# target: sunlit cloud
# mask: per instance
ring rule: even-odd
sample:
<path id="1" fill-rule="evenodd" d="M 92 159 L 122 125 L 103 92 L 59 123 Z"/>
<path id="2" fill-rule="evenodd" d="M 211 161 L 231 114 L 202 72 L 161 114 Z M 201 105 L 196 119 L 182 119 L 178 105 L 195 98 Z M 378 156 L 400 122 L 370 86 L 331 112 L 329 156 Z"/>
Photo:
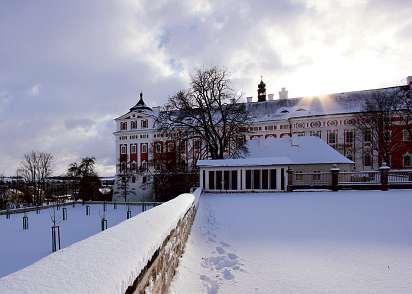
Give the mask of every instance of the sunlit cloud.
<path id="1" fill-rule="evenodd" d="M 0 150 L 0 173 L 14 174 L 18 161 L 31 149 L 53 152 L 56 156 L 56 173 L 62 173 L 70 162 L 85 156 L 96 156 L 99 170 L 104 176 L 114 173 L 114 125 L 112 119 L 122 114 L 136 103 L 139 91 L 143 91 L 146 102 L 152 106 L 159 105 L 181 88 L 187 87 L 191 72 L 197 67 L 205 65 L 222 65 L 232 74 L 234 90 L 244 96 L 256 96 L 256 90 L 261 74 L 267 85 L 267 92 L 277 94 L 282 87 L 287 87 L 290 97 L 309 96 L 403 84 L 412 67 L 412 8 L 408 0 L 309 0 L 247 1 L 231 0 L 223 1 L 197 0 L 167 1 L 131 0 L 104 2 L 95 0 L 87 1 L 74 0 L 63 4 L 53 1 L 10 1 L 3 4 L 0 13 L 0 40 L 9 40 L 0 47 Z"/>

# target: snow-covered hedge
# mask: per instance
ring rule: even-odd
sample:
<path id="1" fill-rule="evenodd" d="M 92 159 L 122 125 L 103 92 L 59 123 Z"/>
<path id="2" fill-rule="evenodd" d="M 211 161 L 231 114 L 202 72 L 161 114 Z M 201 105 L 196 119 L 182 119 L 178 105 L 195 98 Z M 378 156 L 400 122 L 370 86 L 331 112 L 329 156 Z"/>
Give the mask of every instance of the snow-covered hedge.
<path id="1" fill-rule="evenodd" d="M 174 199 L 154 208 L 142 213 L 107 230 L 54 253 L 23 269 L 0 279 L 0 293 L 4 294 L 9 293 L 40 293 L 44 294 L 53 293 L 125 293 L 126 289 L 131 285 L 151 258 L 180 220 L 193 205 L 197 205 L 201 192 L 200 188 L 190 194 L 183 194 Z"/>

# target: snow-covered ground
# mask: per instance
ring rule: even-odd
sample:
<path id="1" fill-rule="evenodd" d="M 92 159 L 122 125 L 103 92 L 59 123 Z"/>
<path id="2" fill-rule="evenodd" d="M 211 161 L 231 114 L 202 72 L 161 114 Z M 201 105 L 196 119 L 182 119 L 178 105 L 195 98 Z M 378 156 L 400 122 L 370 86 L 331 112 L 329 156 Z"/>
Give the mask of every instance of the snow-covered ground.
<path id="1" fill-rule="evenodd" d="M 268 194 L 210 194 L 202 195 L 197 214 L 185 251 L 170 289 L 170 293 L 283 293 L 412 293 L 412 190 L 393 190 L 388 192 L 374 191 L 305 192 Z"/>
<path id="2" fill-rule="evenodd" d="M 22 221 L 23 213 L 15 214 L 11 214 L 8 220 L 5 215 L 0 215 L 0 277 L 7 275 L 29 265 L 43 257 L 51 254 L 51 228 L 52 224 L 51 220 L 52 208 L 41 210 L 39 215 L 35 211 L 27 213 L 29 226 L 28 230 L 22 230 Z M 86 216 L 86 205 L 77 204 L 74 208 L 70 205 L 66 206 L 67 210 L 67 220 L 62 221 L 62 208 L 55 210 L 59 222 L 61 238 L 61 247 L 63 248 L 97 233 L 101 232 L 101 218 L 103 215 L 103 204 L 98 204 L 90 205 L 90 215 Z M 127 206 L 118 204 L 115 210 L 113 204 L 107 204 L 105 214 L 107 221 L 107 226 L 111 227 L 125 220 L 127 215 Z M 134 216 L 141 212 L 141 206 L 131 206 L 132 216 Z"/>

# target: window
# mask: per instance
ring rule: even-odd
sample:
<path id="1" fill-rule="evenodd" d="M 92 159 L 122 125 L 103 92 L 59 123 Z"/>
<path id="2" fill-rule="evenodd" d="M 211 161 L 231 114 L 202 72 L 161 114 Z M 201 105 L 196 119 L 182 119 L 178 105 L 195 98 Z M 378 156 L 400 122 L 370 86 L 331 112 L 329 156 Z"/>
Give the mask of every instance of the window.
<path id="1" fill-rule="evenodd" d="M 147 162 L 146 161 L 142 161 L 141 166 L 142 166 L 142 170 L 145 170 L 143 171 L 147 170 Z"/>
<path id="2" fill-rule="evenodd" d="M 217 190 L 221 190 L 222 188 L 222 171 L 216 171 L 216 188 Z"/>
<path id="3" fill-rule="evenodd" d="M 168 142 L 167 146 L 168 152 L 174 152 L 175 150 L 175 143 L 173 142 Z"/>
<path id="4" fill-rule="evenodd" d="M 141 128 L 148 128 L 148 121 L 146 118 L 145 120 L 141 120 Z"/>
<path id="5" fill-rule="evenodd" d="M 224 190 L 229 190 L 230 184 L 230 171 L 226 170 L 225 170 L 223 174 L 224 184 Z"/>
<path id="6" fill-rule="evenodd" d="M 411 140 L 410 131 L 406 129 L 403 129 L 403 142 L 410 142 Z"/>
<path id="7" fill-rule="evenodd" d="M 294 135 L 297 136 L 305 136 L 305 132 L 295 132 Z"/>
<path id="8" fill-rule="evenodd" d="M 156 153 L 161 153 L 162 151 L 162 144 L 161 142 L 157 142 L 156 144 L 155 142 L 155 147 Z"/>
<path id="9" fill-rule="evenodd" d="M 348 158 L 348 159 L 353 161 L 353 157 L 352 153 L 347 153 L 346 157 Z"/>
<path id="10" fill-rule="evenodd" d="M 277 170 L 275 169 L 271 169 L 270 172 L 270 189 L 275 190 L 277 187 Z"/>
<path id="11" fill-rule="evenodd" d="M 368 152 L 364 154 L 364 166 L 372 166 L 372 157 L 370 153 Z"/>
<path id="12" fill-rule="evenodd" d="M 252 171 L 250 170 L 246 170 L 246 189 L 251 189 L 252 187 Z"/>
<path id="13" fill-rule="evenodd" d="M 303 180 L 303 176 L 302 171 L 297 171 L 295 174 L 295 178 L 297 181 L 301 181 Z"/>
<path id="14" fill-rule="evenodd" d="M 354 140 L 354 131 L 352 130 L 346 130 L 345 133 L 345 143 L 350 144 L 352 144 Z"/>
<path id="15" fill-rule="evenodd" d="M 127 122 L 121 122 L 120 125 L 120 130 L 127 130 Z"/>
<path id="16" fill-rule="evenodd" d="M 209 188 L 210 190 L 214 190 L 215 188 L 215 172 L 213 171 L 209 171 Z"/>
<path id="17" fill-rule="evenodd" d="M 268 172 L 268 170 L 262 170 L 262 187 L 260 188 L 264 189 L 268 189 L 269 185 Z"/>
<path id="18" fill-rule="evenodd" d="M 141 146 L 141 153 L 147 153 L 148 152 L 147 149 L 148 148 L 147 143 L 142 143 Z"/>
<path id="19" fill-rule="evenodd" d="M 231 173 L 231 188 L 232 190 L 236 190 L 238 189 L 237 182 L 237 170 L 232 170 Z"/>
<path id="20" fill-rule="evenodd" d="M 364 142 L 367 143 L 371 143 L 372 141 L 372 131 L 370 129 L 366 129 L 365 131 L 364 129 Z"/>
<path id="21" fill-rule="evenodd" d="M 135 144 L 131 144 L 131 148 L 130 151 L 132 154 L 136 154 L 137 152 L 137 145 Z"/>
<path id="22" fill-rule="evenodd" d="M 137 129 L 137 121 L 131 121 L 131 129 Z"/>
<path id="23" fill-rule="evenodd" d="M 328 145 L 329 144 L 336 144 L 337 142 L 337 132 L 335 131 L 328 131 L 327 138 Z"/>
<path id="24" fill-rule="evenodd" d="M 120 150 L 121 148 L 121 154 L 127 154 L 127 145 L 121 145 Z"/>
<path id="25" fill-rule="evenodd" d="M 410 153 L 406 153 L 405 155 L 404 153 L 403 160 L 403 164 L 405 168 L 408 167 L 412 167 L 412 154 Z"/>
<path id="26" fill-rule="evenodd" d="M 284 168 L 281 168 L 281 190 L 284 190 L 285 188 L 285 172 Z"/>
<path id="27" fill-rule="evenodd" d="M 253 189 L 260 189 L 261 187 L 260 183 L 261 175 L 260 170 L 253 170 Z"/>
<path id="28" fill-rule="evenodd" d="M 310 136 L 316 136 L 320 138 L 321 138 L 321 131 L 320 130 L 318 131 L 310 131 Z"/>

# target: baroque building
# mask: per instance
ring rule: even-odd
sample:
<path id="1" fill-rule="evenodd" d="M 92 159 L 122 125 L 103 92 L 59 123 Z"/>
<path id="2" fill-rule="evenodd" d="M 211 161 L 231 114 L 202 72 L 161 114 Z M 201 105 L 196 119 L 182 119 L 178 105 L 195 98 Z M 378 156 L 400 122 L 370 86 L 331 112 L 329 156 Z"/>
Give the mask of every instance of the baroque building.
<path id="1" fill-rule="evenodd" d="M 258 85 L 256 101 L 253 97 L 247 97 L 245 102 L 246 108 L 253 120 L 245 135 L 246 140 L 273 138 L 280 138 L 294 136 L 317 136 L 349 159 L 355 162 L 354 170 L 375 170 L 381 165 L 383 160 L 379 145 L 368 130 L 360 130 L 357 124 L 359 113 L 364 112 L 365 98 L 370 94 L 399 89 L 412 90 L 412 77 L 407 77 L 407 85 L 384 88 L 340 93 L 320 96 L 289 98 L 287 89 L 282 88 L 276 100 L 273 94 L 266 94 L 266 86 L 262 79 Z M 178 137 L 177 133 L 161 133 L 156 130 L 155 121 L 161 107 L 149 107 L 144 100 L 141 92 L 138 102 L 123 115 L 115 119 L 116 125 L 115 137 L 116 145 L 117 179 L 125 169 L 131 172 L 130 188 L 138 197 L 147 197 L 150 193 L 150 185 L 145 184 L 150 182 L 156 159 L 166 157 L 172 160 L 177 157 L 182 158 L 189 167 L 195 165 L 196 152 L 201 142 L 189 142 L 181 148 L 177 148 L 176 141 Z M 410 127 L 399 124 L 400 132 L 390 131 L 393 141 L 397 143 L 397 148 L 391 152 L 389 165 L 395 169 L 412 168 L 412 144 L 410 134 L 405 128 Z"/>

